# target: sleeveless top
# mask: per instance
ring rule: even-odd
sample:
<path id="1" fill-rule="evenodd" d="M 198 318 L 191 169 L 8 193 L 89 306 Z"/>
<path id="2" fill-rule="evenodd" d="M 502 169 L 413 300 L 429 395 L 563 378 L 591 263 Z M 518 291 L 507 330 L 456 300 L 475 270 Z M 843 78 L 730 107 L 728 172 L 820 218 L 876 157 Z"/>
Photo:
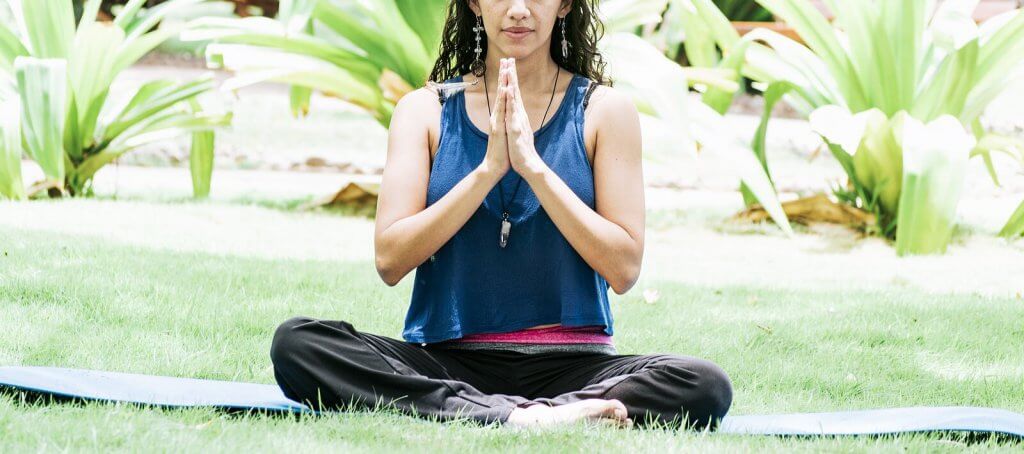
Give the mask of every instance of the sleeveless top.
<path id="1" fill-rule="evenodd" d="M 584 261 L 550 219 L 527 182 L 522 181 L 514 199 L 510 200 L 520 176 L 511 168 L 500 181 L 512 227 L 506 248 L 499 247 L 502 206 L 497 186 L 490 191 L 477 210 L 447 243 L 417 268 L 403 335 L 407 342 L 430 343 L 460 338 L 471 334 L 508 332 L 545 324 L 559 323 L 566 327 L 600 325 L 609 336 L 613 333 L 607 281 Z M 593 172 L 587 157 L 583 136 L 583 111 L 596 84 L 574 73 L 565 95 L 551 118 L 534 133 L 535 148 L 542 159 L 588 207 L 595 208 Z M 439 97 L 442 104 L 439 145 L 430 172 L 426 205 L 434 204 L 482 162 L 486 153 L 488 134 L 471 123 L 466 111 L 464 91 Z M 450 81 L 462 82 L 461 74 Z"/>

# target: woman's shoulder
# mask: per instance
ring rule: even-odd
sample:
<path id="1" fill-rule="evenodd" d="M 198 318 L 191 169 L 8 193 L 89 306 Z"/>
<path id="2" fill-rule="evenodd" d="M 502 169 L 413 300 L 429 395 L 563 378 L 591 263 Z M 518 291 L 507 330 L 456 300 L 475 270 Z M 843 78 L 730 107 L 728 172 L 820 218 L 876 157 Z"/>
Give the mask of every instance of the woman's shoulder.
<path id="1" fill-rule="evenodd" d="M 601 125 L 609 127 L 622 126 L 621 122 L 630 120 L 638 116 L 638 112 L 630 96 L 625 92 L 609 85 L 599 84 L 591 80 L 591 84 L 588 88 L 589 93 L 586 110 L 587 119 Z"/>
<path id="2" fill-rule="evenodd" d="M 440 107 L 438 96 L 438 89 L 432 85 L 428 85 L 412 90 L 401 98 L 396 106 L 396 111 L 402 104 L 406 104 L 409 109 L 420 109 L 428 107 Z"/>
<path id="3" fill-rule="evenodd" d="M 437 93 L 430 87 L 425 86 L 412 90 L 401 97 L 396 105 L 392 114 L 392 121 L 398 118 L 402 118 L 408 121 L 415 121 L 425 125 L 430 123 L 440 115 L 441 110 L 441 106 L 438 100 Z"/>

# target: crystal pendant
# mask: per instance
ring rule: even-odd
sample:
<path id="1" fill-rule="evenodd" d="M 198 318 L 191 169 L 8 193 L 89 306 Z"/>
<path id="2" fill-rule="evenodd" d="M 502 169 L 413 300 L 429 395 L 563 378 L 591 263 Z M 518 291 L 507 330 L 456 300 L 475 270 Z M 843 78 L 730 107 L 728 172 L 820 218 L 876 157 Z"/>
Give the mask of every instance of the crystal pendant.
<path id="1" fill-rule="evenodd" d="M 499 241 L 499 245 L 501 248 L 505 248 L 507 244 L 510 233 L 511 224 L 508 220 L 508 213 L 504 213 L 502 221 Z"/>

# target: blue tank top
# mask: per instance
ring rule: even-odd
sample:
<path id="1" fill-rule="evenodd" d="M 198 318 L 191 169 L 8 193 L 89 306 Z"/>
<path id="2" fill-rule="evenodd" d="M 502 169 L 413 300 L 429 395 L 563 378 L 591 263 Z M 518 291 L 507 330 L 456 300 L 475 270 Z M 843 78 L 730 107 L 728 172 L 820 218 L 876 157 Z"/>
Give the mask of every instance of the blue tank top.
<path id="1" fill-rule="evenodd" d="M 432 343 L 479 333 L 509 332 L 538 325 L 559 323 L 565 326 L 601 325 L 608 336 L 613 333 L 607 281 L 584 261 L 550 219 L 527 182 L 521 182 L 515 198 L 511 199 L 520 176 L 511 168 L 500 181 L 512 227 L 506 248 L 499 247 L 502 206 L 497 185 L 490 191 L 479 208 L 447 243 L 416 269 L 410 306 L 406 316 L 403 337 L 407 342 Z M 562 101 L 551 118 L 534 133 L 535 147 L 543 160 L 588 207 L 595 208 L 594 178 L 583 141 L 583 112 L 593 85 L 588 78 L 574 74 Z M 475 126 L 466 113 L 464 91 L 441 99 L 440 140 L 430 172 L 426 204 L 430 207 L 482 162 L 486 152 L 488 134 Z M 462 82 L 462 76 L 457 76 L 453 81 Z"/>

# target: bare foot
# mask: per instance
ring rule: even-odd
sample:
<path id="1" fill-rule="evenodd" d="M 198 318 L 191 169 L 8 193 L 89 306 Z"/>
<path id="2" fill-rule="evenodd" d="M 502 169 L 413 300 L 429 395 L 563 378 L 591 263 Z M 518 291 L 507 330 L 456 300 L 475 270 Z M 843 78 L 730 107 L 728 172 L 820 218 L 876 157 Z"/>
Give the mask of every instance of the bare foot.
<path id="1" fill-rule="evenodd" d="M 582 401 L 552 407 L 547 405 L 539 404 L 524 408 L 515 408 L 509 416 L 507 422 L 508 424 L 519 427 L 544 427 L 570 424 L 582 421 L 617 427 L 632 427 L 634 421 L 627 417 L 627 411 L 624 405 L 618 400 L 588 399 Z"/>

